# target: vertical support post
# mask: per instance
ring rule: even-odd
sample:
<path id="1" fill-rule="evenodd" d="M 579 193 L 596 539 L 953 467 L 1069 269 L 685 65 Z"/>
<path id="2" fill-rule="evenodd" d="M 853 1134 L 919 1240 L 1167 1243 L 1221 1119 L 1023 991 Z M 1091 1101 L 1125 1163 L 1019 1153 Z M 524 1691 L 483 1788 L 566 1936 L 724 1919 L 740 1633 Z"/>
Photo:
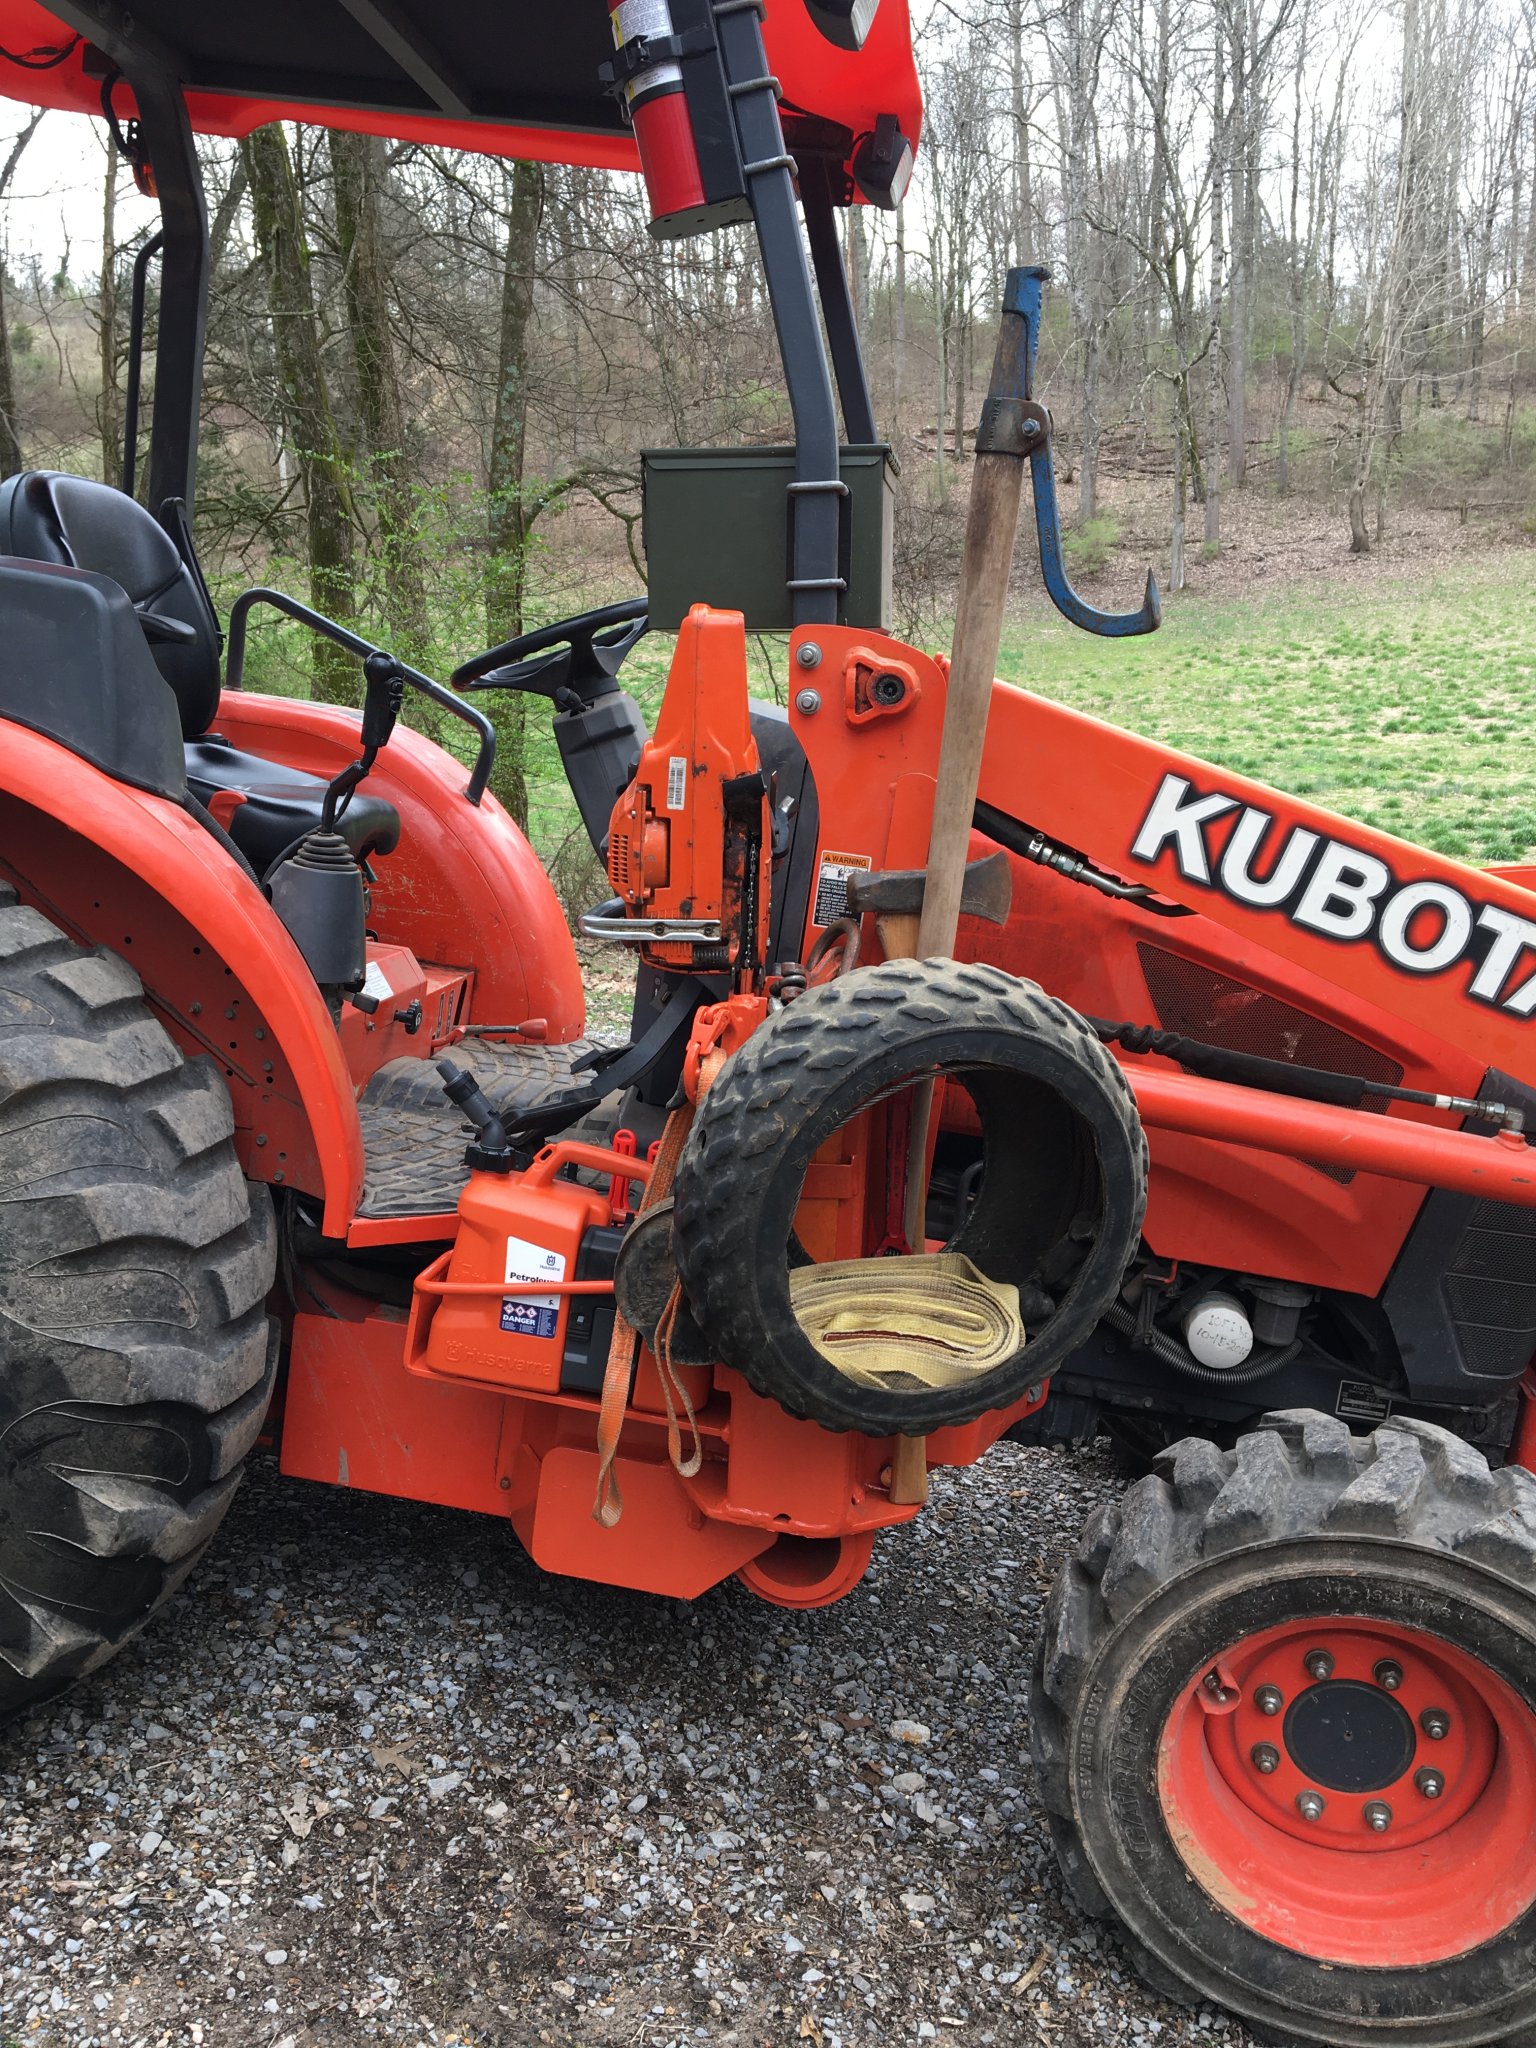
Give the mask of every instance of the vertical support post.
<path id="1" fill-rule="evenodd" d="M 840 569 L 840 501 L 847 491 L 841 480 L 836 403 L 794 191 L 794 161 L 786 152 L 778 111 L 778 83 L 769 72 L 761 26 L 762 0 L 711 0 L 723 70 L 731 101 L 795 427 L 795 480 L 790 486 L 790 612 L 795 626 L 836 623 L 846 583 Z"/>
<path id="2" fill-rule="evenodd" d="M 167 500 L 183 500 L 190 512 L 195 488 L 208 291 L 208 229 L 204 193 L 184 97 L 175 76 L 148 68 L 125 74 L 136 101 L 162 212 L 162 289 L 156 356 L 155 400 L 150 434 L 147 503 L 156 516 Z"/>
<path id="3" fill-rule="evenodd" d="M 135 495 L 137 480 L 138 441 L 141 402 L 148 264 L 163 248 L 163 229 L 145 242 L 138 251 L 133 264 L 129 344 L 123 432 L 122 491 L 131 498 Z"/>
<path id="4" fill-rule="evenodd" d="M 831 169 L 825 158 L 807 155 L 798 159 L 801 200 L 824 322 L 831 351 L 847 441 L 855 445 L 870 445 L 878 439 L 873 406 L 846 270 L 836 231 Z"/>

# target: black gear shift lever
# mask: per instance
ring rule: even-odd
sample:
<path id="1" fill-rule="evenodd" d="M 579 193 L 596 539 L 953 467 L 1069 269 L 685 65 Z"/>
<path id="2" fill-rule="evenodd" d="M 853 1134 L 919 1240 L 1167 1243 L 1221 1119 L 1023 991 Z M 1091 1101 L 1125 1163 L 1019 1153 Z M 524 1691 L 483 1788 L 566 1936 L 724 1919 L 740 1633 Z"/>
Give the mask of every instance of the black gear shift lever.
<path id="1" fill-rule="evenodd" d="M 388 652 L 374 651 L 364 658 L 365 696 L 361 727 L 362 755 L 330 783 L 324 803 L 320 831 L 331 832 L 346 801 L 371 771 L 379 751 L 389 742 L 402 709 L 406 679 L 399 663 Z"/>

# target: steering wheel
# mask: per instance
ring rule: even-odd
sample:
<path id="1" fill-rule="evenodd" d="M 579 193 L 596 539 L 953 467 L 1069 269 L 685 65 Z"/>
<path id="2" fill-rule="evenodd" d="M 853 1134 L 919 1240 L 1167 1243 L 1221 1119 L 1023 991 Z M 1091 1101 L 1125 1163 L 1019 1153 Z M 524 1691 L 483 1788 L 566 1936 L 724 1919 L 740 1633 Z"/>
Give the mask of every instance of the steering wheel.
<path id="1" fill-rule="evenodd" d="M 599 607 L 507 640 L 466 661 L 452 673 L 451 684 L 460 691 L 515 690 L 547 697 L 562 711 L 580 710 L 597 698 L 617 690 L 617 672 L 625 657 L 648 629 L 648 598 L 640 597 Z"/>

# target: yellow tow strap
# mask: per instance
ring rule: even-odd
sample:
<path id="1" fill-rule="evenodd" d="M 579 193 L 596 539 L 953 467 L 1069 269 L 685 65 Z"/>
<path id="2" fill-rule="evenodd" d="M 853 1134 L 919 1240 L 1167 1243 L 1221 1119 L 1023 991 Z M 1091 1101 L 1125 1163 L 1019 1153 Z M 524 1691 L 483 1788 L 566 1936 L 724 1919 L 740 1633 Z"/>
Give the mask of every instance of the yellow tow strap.
<path id="1" fill-rule="evenodd" d="M 830 1262 L 791 1270 L 790 1299 L 799 1324 L 816 1348 L 838 1371 L 863 1384 L 897 1389 L 950 1387 L 998 1367 L 1025 1347 L 1017 1287 L 989 1279 L 962 1253 L 944 1252 L 901 1257 Z"/>

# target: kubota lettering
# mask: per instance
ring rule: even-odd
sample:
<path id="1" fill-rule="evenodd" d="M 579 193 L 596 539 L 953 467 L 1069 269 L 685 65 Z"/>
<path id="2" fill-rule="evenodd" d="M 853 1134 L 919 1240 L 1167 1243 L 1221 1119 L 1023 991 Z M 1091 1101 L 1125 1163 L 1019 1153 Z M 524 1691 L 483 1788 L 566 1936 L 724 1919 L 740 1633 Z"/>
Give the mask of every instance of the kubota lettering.
<path id="1" fill-rule="evenodd" d="M 1378 936 L 1383 951 L 1393 963 L 1417 974 L 1442 972 L 1464 955 L 1474 927 L 1472 908 L 1465 897 L 1449 884 L 1426 880 L 1402 887 L 1382 911 Z M 1413 938 L 1414 920 L 1423 912 L 1439 912 L 1440 930 L 1427 945 L 1419 945 Z"/>
<path id="2" fill-rule="evenodd" d="M 1481 909 L 1477 921 L 1479 929 L 1493 934 L 1493 940 L 1469 986 L 1471 994 L 1489 1002 L 1496 1002 L 1502 989 L 1510 977 L 1523 951 L 1536 949 L 1536 924 L 1497 906 L 1488 905 Z"/>
<path id="3" fill-rule="evenodd" d="M 1262 879 L 1254 874 L 1255 861 L 1274 821 L 1272 815 L 1254 807 L 1246 807 L 1234 826 L 1222 857 L 1220 872 L 1222 889 L 1237 900 L 1259 908 L 1273 907 L 1288 900 L 1293 894 L 1318 842 L 1318 835 L 1302 827 L 1287 833 L 1280 852 Z"/>
<path id="4" fill-rule="evenodd" d="M 1238 800 L 1218 793 L 1184 801 L 1192 787 L 1186 779 L 1172 774 L 1165 777 L 1131 850 L 1137 858 L 1151 863 L 1171 841 L 1183 877 L 1209 885 L 1212 877 L 1203 833 L 1204 824 L 1236 807 Z"/>
<path id="5" fill-rule="evenodd" d="M 1393 968 L 1418 976 L 1446 973 L 1466 961 L 1471 967 L 1467 995 L 1518 1017 L 1536 1016 L 1536 922 L 1494 904 L 1480 904 L 1450 881 L 1428 878 L 1402 882 L 1381 855 L 1298 824 L 1278 832 L 1274 814 L 1220 790 L 1200 792 L 1186 776 L 1170 773 L 1164 777 L 1132 842 L 1131 857 L 1150 866 L 1170 850 L 1182 876 L 1249 908 L 1277 912 L 1299 927 L 1342 944 L 1370 943 Z M 1210 828 L 1236 810 L 1237 815 L 1223 833 Z"/>
<path id="6" fill-rule="evenodd" d="M 1391 871 L 1382 860 L 1336 841 L 1327 841 L 1293 913 L 1294 922 L 1340 940 L 1355 940 L 1365 937 L 1371 930 L 1378 902 L 1392 883 Z"/>

